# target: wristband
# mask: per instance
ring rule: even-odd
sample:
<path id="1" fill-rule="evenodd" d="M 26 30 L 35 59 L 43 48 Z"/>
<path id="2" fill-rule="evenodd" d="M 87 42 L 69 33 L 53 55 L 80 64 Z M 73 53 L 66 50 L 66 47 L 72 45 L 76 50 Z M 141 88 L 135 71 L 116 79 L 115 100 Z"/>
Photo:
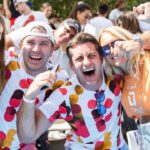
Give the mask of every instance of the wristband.
<path id="1" fill-rule="evenodd" d="M 23 101 L 27 103 L 35 103 L 36 99 L 34 99 L 30 100 L 25 98 L 25 96 L 23 96 Z"/>

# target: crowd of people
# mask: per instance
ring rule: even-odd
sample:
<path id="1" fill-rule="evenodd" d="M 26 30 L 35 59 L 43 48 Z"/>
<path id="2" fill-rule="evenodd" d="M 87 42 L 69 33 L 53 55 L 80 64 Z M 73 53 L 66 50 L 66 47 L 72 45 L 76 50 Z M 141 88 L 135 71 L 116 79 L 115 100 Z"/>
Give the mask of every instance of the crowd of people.
<path id="1" fill-rule="evenodd" d="M 31 9 L 32 3 L 28 0 L 3 0 L 3 4 L 0 5 L 0 104 L 0 149 L 5 150 L 46 150 L 47 137 L 43 136 L 54 123 L 58 120 L 63 120 L 68 123 L 71 129 L 66 135 L 65 144 L 61 149 L 70 150 L 86 150 L 90 149 L 95 150 L 148 150 L 150 145 L 150 103 L 149 98 L 150 80 L 150 52 L 150 15 L 149 10 L 150 6 L 150 2 L 143 3 L 135 7 L 129 11 L 125 11 L 125 0 L 116 0 L 116 7 L 111 11 L 109 5 L 103 3 L 99 5 L 97 14 L 93 15 L 92 7 L 88 4 L 82 1 L 76 3 L 69 16 L 58 24 L 53 19 L 53 9 L 51 3 L 45 2 L 40 5 L 39 11 L 35 11 Z"/>

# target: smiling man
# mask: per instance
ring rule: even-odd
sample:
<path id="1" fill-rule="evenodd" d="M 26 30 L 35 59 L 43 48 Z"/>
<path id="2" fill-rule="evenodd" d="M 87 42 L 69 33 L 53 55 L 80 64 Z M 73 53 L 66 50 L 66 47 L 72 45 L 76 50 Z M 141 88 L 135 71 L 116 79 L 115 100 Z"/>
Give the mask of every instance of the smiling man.
<path id="1" fill-rule="evenodd" d="M 67 55 L 70 61 L 71 68 L 76 73 L 71 78 L 71 79 L 51 94 L 43 105 L 41 105 L 39 109 L 35 111 L 35 105 L 36 95 L 32 93 L 36 93 L 43 85 L 37 84 L 37 80 L 35 79 L 30 86 L 28 90 L 24 95 L 23 102 L 20 108 L 18 116 L 18 133 L 21 141 L 27 143 L 35 141 L 43 132 L 47 130 L 50 125 L 58 118 L 62 118 L 70 124 L 72 128 L 72 135 L 67 141 L 65 145 L 66 149 L 74 150 L 81 149 L 79 150 L 97 149 L 126 150 L 128 149 L 126 144 L 122 137 L 121 129 L 120 124 L 121 115 L 120 110 L 120 102 L 121 94 L 120 89 L 117 83 L 113 81 L 108 80 L 104 75 L 102 63 L 102 59 L 99 53 L 100 48 L 98 42 L 92 35 L 84 33 L 79 33 L 68 43 L 67 48 Z M 28 122 L 30 122 L 31 126 L 28 126 Z"/>
<path id="2" fill-rule="evenodd" d="M 5 79 L 4 83 L 5 83 L 2 93 L 0 96 L 0 149 L 12 149 L 10 150 L 22 149 L 24 145 L 20 143 L 17 135 L 16 122 L 16 116 L 24 94 L 33 80 L 37 75 L 41 76 L 42 80 L 40 84 L 46 85 L 51 87 L 53 83 L 61 80 L 66 80 L 68 76 L 64 71 L 57 71 L 57 81 L 55 74 L 51 72 L 55 71 L 55 67 L 49 62 L 49 58 L 53 51 L 53 47 L 54 41 L 53 32 L 49 25 L 45 23 L 41 22 L 35 22 L 27 25 L 24 29 L 23 35 L 22 35 L 20 44 L 21 46 L 22 55 L 17 56 L 13 51 L 10 51 L 7 61 Z M 45 99 L 48 93 L 50 93 L 50 88 L 40 90 L 36 94 L 36 108 L 40 106 L 40 105 Z"/>

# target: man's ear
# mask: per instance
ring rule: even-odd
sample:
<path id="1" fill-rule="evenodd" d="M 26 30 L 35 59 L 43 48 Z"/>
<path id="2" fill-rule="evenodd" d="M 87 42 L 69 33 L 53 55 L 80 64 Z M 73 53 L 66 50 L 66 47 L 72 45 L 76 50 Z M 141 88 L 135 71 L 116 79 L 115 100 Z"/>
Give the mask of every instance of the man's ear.
<path id="1" fill-rule="evenodd" d="M 22 41 L 20 41 L 19 46 L 22 50 L 22 48 L 23 44 Z"/>
<path id="2" fill-rule="evenodd" d="M 69 64 L 70 68 L 74 71 L 74 67 L 72 62 L 73 61 L 69 60 Z"/>

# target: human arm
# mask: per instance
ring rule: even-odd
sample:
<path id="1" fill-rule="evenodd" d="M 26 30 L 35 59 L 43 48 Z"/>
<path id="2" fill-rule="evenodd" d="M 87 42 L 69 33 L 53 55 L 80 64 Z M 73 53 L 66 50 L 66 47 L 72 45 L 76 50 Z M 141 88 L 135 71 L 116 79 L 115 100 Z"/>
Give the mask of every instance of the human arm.
<path id="1" fill-rule="evenodd" d="M 141 38 L 143 42 L 143 47 L 141 47 L 145 50 L 150 50 L 150 31 L 146 31 L 141 34 Z"/>
<path id="2" fill-rule="evenodd" d="M 37 95 L 41 92 L 42 92 L 41 89 L 44 85 L 49 85 L 50 87 L 54 84 L 55 80 L 55 75 L 53 74 L 49 71 L 39 74 L 31 84 L 30 86 L 24 95 L 22 103 L 18 113 L 17 119 L 18 135 L 22 143 L 29 143 L 33 142 L 45 131 L 46 131 L 51 124 L 47 119 L 40 111 L 41 110 L 36 110 L 35 105 L 35 100 Z M 28 102 L 27 100 L 28 98 Z"/>
<path id="3" fill-rule="evenodd" d="M 36 141 L 36 139 L 38 139 L 42 133 L 44 133 L 51 125 L 51 124 L 48 120 L 42 113 L 40 110 L 35 110 L 35 104 L 33 103 L 27 103 L 23 101 L 21 105 L 20 109 L 18 113 L 17 120 L 17 130 L 20 141 L 24 143 L 31 143 Z"/>
<path id="4" fill-rule="evenodd" d="M 139 19 L 145 20 L 146 19 L 150 18 L 150 10 L 149 12 L 150 6 L 150 2 L 146 2 L 146 3 L 138 5 L 137 7 L 133 7 L 133 12 L 135 16 Z"/>
<path id="5" fill-rule="evenodd" d="M 9 0 L 3 0 L 3 3 L 6 15 L 10 20 L 11 17 L 11 12 L 9 8 Z"/>
<path id="6" fill-rule="evenodd" d="M 115 44 L 115 45 L 114 49 L 111 50 L 114 56 L 118 56 L 122 57 L 123 56 L 128 58 L 128 59 L 133 57 L 137 52 L 138 54 L 142 46 L 140 42 L 138 41 L 130 40 L 126 40 L 128 41 L 117 41 Z"/>

